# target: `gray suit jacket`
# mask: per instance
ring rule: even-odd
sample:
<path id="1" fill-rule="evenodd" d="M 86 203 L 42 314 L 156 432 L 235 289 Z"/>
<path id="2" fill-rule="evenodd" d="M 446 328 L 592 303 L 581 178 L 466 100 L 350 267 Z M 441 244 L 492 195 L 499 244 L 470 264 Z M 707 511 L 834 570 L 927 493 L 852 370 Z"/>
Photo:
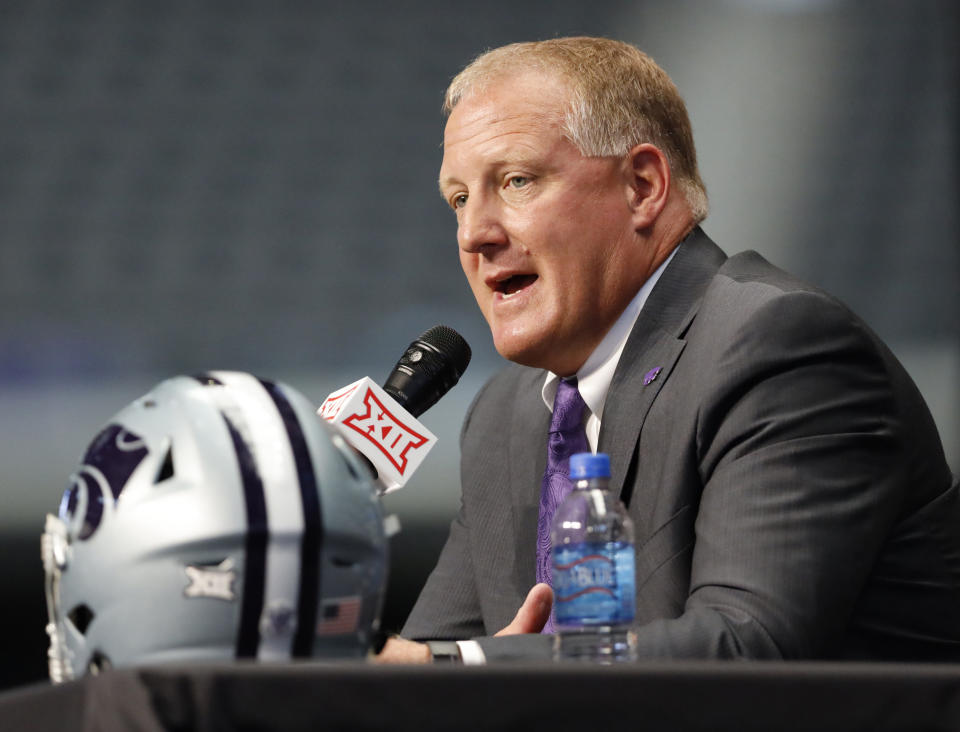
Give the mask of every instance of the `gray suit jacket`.
<path id="1" fill-rule="evenodd" d="M 960 659 L 960 501 L 934 425 L 920 394 L 896 359 L 862 321 L 834 299 L 784 273 L 751 251 L 728 259 L 698 228 L 680 247 L 651 294 L 629 338 L 608 393 L 598 447 L 611 455 L 613 485 L 627 504 L 636 530 L 637 631 L 640 657 Z M 534 581 L 536 524 L 549 416 L 540 399 L 543 371 L 511 365 L 484 386 L 468 413 L 462 432 L 462 506 L 441 556 L 402 632 L 405 637 L 424 639 L 485 637 L 509 623 Z M 488 659 L 547 656 L 550 638 L 480 638 Z M 660 366 L 658 378 L 645 386 L 643 376 Z"/>

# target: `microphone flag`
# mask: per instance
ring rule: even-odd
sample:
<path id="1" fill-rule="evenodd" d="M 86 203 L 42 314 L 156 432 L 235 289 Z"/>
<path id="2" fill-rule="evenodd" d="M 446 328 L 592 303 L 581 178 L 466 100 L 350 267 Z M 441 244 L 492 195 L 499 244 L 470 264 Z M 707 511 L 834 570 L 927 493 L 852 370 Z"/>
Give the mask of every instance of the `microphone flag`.
<path id="1" fill-rule="evenodd" d="M 438 440 L 429 430 L 369 377 L 363 378 L 330 394 L 319 407 L 318 414 L 335 428 L 349 444 L 364 455 L 374 465 L 386 493 L 402 488 Z"/>

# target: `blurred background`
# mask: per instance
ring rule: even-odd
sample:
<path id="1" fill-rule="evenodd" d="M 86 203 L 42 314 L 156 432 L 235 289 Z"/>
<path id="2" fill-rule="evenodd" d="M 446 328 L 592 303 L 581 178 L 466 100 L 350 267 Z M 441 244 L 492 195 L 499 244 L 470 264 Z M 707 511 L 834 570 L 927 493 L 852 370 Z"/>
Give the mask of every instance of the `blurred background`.
<path id="1" fill-rule="evenodd" d="M 503 43 L 575 34 L 607 35 L 639 44 L 671 74 L 688 103 L 712 208 L 704 229 L 730 253 L 750 248 L 841 297 L 885 338 L 921 387 L 937 420 L 952 469 L 960 470 L 960 219 L 958 121 L 960 5 L 950 0 L 717 0 L 440 3 L 140 0 L 3 0 L 0 4 L 0 563 L 6 635 L 0 689 L 44 678 L 46 639 L 39 534 L 87 443 L 111 415 L 165 377 L 216 368 L 238 369 L 285 381 L 315 400 L 364 374 L 382 382 L 407 343 L 432 325 L 445 322 L 467 336 L 475 359 L 461 383 L 422 419 L 442 440 L 412 484 L 387 502 L 404 527 L 395 541 L 385 624 L 399 629 L 445 538 L 447 524 L 458 506 L 457 431 L 469 400 L 500 363 L 457 264 L 454 221 L 436 192 L 443 123 L 439 108 L 446 82 L 477 53 Z"/>

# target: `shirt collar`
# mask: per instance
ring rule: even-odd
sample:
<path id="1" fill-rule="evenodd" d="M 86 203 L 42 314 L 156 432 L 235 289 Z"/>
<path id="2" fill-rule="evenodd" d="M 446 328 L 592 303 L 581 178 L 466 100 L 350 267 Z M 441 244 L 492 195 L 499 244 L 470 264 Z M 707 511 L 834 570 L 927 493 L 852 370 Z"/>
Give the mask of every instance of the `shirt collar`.
<path id="1" fill-rule="evenodd" d="M 601 420 L 608 390 L 621 355 L 635 323 L 654 286 L 677 251 L 678 246 L 643 284 L 623 312 L 576 374 L 578 389 L 591 414 Z M 549 370 L 542 388 L 542 399 L 548 410 L 552 412 L 559 377 Z"/>

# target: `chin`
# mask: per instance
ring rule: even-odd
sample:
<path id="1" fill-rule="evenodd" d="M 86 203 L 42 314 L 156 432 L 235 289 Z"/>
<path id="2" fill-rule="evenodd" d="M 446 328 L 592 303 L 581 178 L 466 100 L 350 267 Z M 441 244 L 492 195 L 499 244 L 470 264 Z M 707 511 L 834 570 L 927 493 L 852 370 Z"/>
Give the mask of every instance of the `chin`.
<path id="1" fill-rule="evenodd" d="M 541 368 L 552 370 L 549 355 L 549 350 L 543 342 L 530 342 L 529 337 L 521 339 L 514 337 L 494 338 L 495 348 L 502 357 L 514 363 L 534 368 Z"/>
<path id="2" fill-rule="evenodd" d="M 581 367 L 589 354 L 575 344 L 561 344 L 550 338 L 550 333 L 544 333 L 535 338 L 527 332 L 524 338 L 509 337 L 503 338 L 494 337 L 494 345 L 499 354 L 505 359 L 524 366 L 548 370 L 562 377 L 572 376 Z"/>
<path id="3" fill-rule="evenodd" d="M 529 361 L 533 355 L 528 344 L 520 342 L 515 338 L 509 337 L 500 337 L 494 336 L 494 345 L 497 351 L 504 359 L 524 365 L 532 365 Z"/>

